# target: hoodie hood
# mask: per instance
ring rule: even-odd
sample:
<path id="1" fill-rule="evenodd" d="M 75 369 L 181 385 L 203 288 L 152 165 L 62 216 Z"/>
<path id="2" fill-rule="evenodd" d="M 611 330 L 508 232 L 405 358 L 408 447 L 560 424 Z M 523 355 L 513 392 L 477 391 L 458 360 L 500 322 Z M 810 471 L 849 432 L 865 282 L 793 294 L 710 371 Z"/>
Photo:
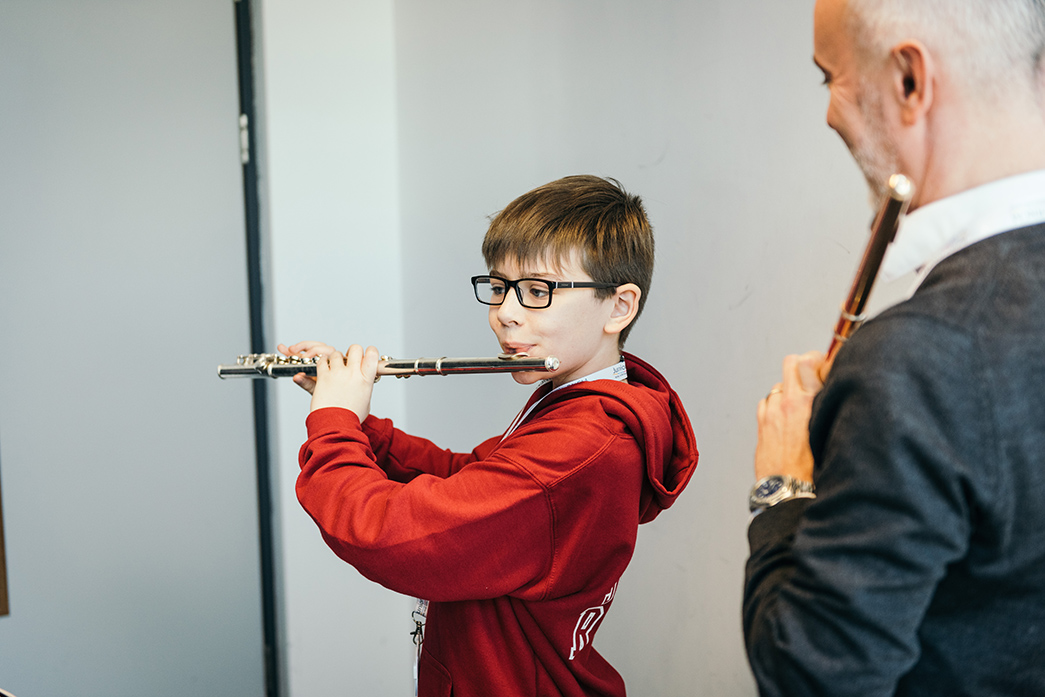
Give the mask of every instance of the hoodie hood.
<path id="1" fill-rule="evenodd" d="M 599 380 L 579 383 L 548 396 L 548 405 L 585 394 L 601 395 L 606 413 L 623 421 L 644 452 L 647 480 L 652 492 L 652 497 L 643 497 L 640 523 L 652 521 L 663 510 L 671 506 L 689 482 L 697 465 L 699 455 L 694 434 L 687 414 L 678 396 L 661 374 L 649 364 L 630 354 L 623 352 L 628 374 L 628 381 Z"/>

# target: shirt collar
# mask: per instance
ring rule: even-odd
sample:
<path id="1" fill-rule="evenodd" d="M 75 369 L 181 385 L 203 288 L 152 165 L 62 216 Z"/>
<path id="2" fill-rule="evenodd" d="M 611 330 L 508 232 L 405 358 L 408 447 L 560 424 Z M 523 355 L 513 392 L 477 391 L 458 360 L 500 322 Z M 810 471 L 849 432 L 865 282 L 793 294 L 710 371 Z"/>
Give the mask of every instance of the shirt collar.
<path id="1" fill-rule="evenodd" d="M 920 207 L 903 220 L 896 237 L 886 253 L 881 270 L 883 280 L 889 282 L 913 271 L 918 272 L 912 293 L 936 264 L 961 249 L 999 233 L 1045 222 L 1045 170 L 1038 170 L 991 182 Z"/>

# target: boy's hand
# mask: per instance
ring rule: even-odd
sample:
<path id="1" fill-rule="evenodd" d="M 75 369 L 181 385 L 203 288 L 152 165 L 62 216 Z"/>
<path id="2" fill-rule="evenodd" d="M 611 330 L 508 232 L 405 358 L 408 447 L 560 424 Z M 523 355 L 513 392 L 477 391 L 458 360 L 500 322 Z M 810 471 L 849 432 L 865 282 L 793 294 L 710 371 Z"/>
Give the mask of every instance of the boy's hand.
<path id="1" fill-rule="evenodd" d="M 276 349 L 285 356 L 297 356 L 308 358 L 329 354 L 335 351 L 333 347 L 317 341 L 302 341 L 290 346 L 279 344 Z M 294 382 L 311 394 L 314 390 L 316 383 L 315 379 L 299 372 L 293 378 Z"/>
<path id="2" fill-rule="evenodd" d="M 371 396 L 380 358 L 378 350 L 372 346 L 364 351 L 360 345 L 351 345 L 346 357 L 335 350 L 317 358 L 317 375 L 311 401 L 311 411 L 327 407 L 338 407 L 352 410 L 362 423 L 369 413 Z"/>

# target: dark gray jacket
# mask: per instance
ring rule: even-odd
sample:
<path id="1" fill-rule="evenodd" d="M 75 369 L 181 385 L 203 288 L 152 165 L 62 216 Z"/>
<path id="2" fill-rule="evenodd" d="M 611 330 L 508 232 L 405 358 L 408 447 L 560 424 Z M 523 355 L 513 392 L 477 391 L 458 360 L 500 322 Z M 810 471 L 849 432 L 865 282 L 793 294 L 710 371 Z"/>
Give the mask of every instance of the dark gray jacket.
<path id="1" fill-rule="evenodd" d="M 864 325 L 843 348 L 814 407 L 810 428 L 818 499 L 787 501 L 760 514 L 750 525 L 744 618 L 748 655 L 762 695 L 848 695 L 1045 696 L 1045 224 L 990 237 L 947 258 L 933 270 L 913 297 Z"/>

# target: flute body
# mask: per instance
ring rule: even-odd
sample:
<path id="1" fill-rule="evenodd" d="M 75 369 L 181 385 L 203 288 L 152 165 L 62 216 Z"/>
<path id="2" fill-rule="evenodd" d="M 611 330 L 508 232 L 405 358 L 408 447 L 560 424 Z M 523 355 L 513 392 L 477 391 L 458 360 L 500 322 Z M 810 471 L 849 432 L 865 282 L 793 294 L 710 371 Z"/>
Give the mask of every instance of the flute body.
<path id="1" fill-rule="evenodd" d="M 903 174 L 894 174 L 889 179 L 887 192 L 873 223 L 871 235 L 849 293 L 841 311 L 827 354 L 828 362 L 841 346 L 865 319 L 863 312 L 875 279 L 888 246 L 895 238 L 901 217 L 905 214 L 913 196 L 913 183 Z"/>
<path id="2" fill-rule="evenodd" d="M 556 357 L 532 358 L 523 353 L 487 358 L 436 358 L 396 359 L 386 356 L 382 357 L 377 370 L 378 376 L 391 375 L 401 378 L 419 375 L 475 374 L 532 371 L 555 372 L 559 366 L 559 361 Z M 299 373 L 315 377 L 317 370 L 315 359 L 275 354 L 248 354 L 239 356 L 235 365 L 218 365 L 218 375 L 222 378 L 238 377 L 255 378 L 268 377 L 272 378 L 289 377 Z"/>

